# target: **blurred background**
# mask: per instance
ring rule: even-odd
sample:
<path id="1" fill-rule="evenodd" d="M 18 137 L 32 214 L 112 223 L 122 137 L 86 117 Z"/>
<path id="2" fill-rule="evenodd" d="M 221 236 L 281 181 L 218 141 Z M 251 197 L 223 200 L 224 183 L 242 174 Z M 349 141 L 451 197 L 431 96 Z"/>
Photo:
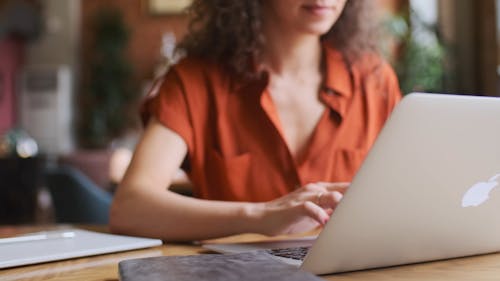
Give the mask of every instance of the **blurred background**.
<path id="1" fill-rule="evenodd" d="M 137 114 L 139 103 L 153 80 L 178 59 L 173 51 L 176 43 L 187 33 L 188 16 L 185 10 L 191 0 L 0 0 L 0 224 L 24 224 L 61 222 L 76 223 L 105 223 L 113 192 L 127 166 L 141 130 Z M 500 29 L 500 3 L 496 0 L 376 0 L 383 30 L 379 49 L 396 70 L 404 94 L 414 91 L 499 96 L 500 57 L 498 36 Z M 177 192 L 189 195 L 189 182 L 180 171 L 174 187 Z"/>

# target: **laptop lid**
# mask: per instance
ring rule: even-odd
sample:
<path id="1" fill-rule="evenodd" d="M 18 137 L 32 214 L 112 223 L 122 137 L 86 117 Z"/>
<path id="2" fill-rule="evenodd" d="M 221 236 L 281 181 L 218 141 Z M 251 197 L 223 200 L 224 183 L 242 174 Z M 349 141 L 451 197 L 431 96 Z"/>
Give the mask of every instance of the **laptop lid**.
<path id="1" fill-rule="evenodd" d="M 301 266 L 305 270 L 318 274 L 324 274 L 390 266 L 500 251 L 500 219 L 496 218 L 500 211 L 500 191 L 496 190 L 500 176 L 500 98 L 415 93 L 406 96 L 393 112 L 336 210 L 314 243 Z M 210 244 L 203 247 L 220 252 L 233 253 L 264 248 L 283 248 L 284 243 L 246 244 Z M 290 259 L 290 264 L 301 264 Z"/>
<path id="2" fill-rule="evenodd" d="M 59 260 L 117 252 L 163 245 L 161 240 L 108 234 L 76 229 L 65 229 L 52 231 L 33 233 L 25 235 L 0 239 L 0 269 L 4 268 Z"/>
<path id="3" fill-rule="evenodd" d="M 410 94 L 397 106 L 379 136 L 340 204 L 305 258 L 302 268 L 317 274 L 322 274 L 396 265 L 500 251 L 500 192 L 498 188 L 500 169 L 500 99 L 487 97 L 429 94 Z"/>

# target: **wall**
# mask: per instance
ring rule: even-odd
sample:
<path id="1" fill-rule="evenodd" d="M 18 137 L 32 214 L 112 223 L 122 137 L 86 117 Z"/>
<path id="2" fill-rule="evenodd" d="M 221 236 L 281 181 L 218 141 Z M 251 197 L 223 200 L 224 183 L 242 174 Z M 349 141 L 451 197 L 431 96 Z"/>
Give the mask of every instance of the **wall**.
<path id="1" fill-rule="evenodd" d="M 27 56 L 27 65 L 51 64 L 66 64 L 75 69 L 78 67 L 78 58 L 80 31 L 80 22 L 79 18 L 80 14 L 80 0 L 60 1 L 62 0 L 44 0 L 43 5 L 44 23 L 45 25 L 43 37 L 29 46 Z"/>
<path id="2" fill-rule="evenodd" d="M 390 12 L 395 13 L 399 13 L 405 9 L 407 9 L 409 5 L 409 0 L 377 0 L 381 6 Z"/>
<path id="3" fill-rule="evenodd" d="M 63 1 L 59 0 L 44 0 L 42 9 L 43 17 L 43 32 L 41 37 L 27 46 L 26 53 L 26 62 L 24 66 L 24 72 L 32 76 L 35 73 L 43 74 L 52 73 L 56 70 L 58 74 L 63 70 L 65 75 L 58 75 L 58 86 L 46 93 L 42 94 L 37 90 L 37 94 L 30 93 L 20 82 L 18 97 L 20 120 L 24 129 L 28 131 L 39 143 L 41 150 L 45 153 L 64 153 L 70 151 L 74 148 L 74 135 L 72 123 L 76 111 L 72 104 L 78 90 L 80 39 L 80 0 Z M 58 148 L 53 149 L 48 147 Z"/>
<path id="4" fill-rule="evenodd" d="M 127 52 L 128 56 L 135 67 L 137 77 L 142 80 L 148 80 L 152 78 L 154 69 L 160 57 L 160 51 L 162 34 L 166 32 L 173 32 L 177 38 L 181 38 L 186 32 L 187 28 L 187 17 L 184 15 L 173 15 L 165 16 L 148 14 L 141 0 L 84 0 L 82 3 L 82 44 L 84 46 L 83 57 L 85 62 L 89 55 L 88 51 L 91 44 L 92 36 L 90 28 L 92 17 L 99 9 L 107 5 L 113 5 L 119 8 L 123 13 L 126 22 L 128 23 L 132 33 L 129 48 Z M 82 66 L 84 71 L 88 68 L 84 63 Z"/>
<path id="5" fill-rule="evenodd" d="M 494 0 L 483 0 L 479 1 L 459 0 L 452 1 L 444 0 L 439 0 L 439 21 L 441 31 L 448 45 L 452 47 L 453 52 L 451 52 L 453 64 L 451 70 L 454 76 L 453 81 L 456 92 L 469 94 L 498 95 L 497 82 L 497 60 L 496 21 L 496 9 Z"/>
<path id="6" fill-rule="evenodd" d="M 24 48 L 22 43 L 16 40 L 9 38 L 2 38 L 0 41 L 0 135 L 13 127 L 17 122 L 17 112 L 15 109 L 15 105 L 17 101 L 15 94 L 15 82 L 17 78 L 17 73 L 22 63 L 23 53 Z"/>

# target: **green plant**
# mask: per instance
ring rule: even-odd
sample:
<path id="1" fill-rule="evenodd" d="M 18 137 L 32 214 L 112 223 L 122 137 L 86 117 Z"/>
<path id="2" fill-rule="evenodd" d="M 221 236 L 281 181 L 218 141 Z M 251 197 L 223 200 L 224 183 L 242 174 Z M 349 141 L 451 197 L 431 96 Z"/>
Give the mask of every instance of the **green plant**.
<path id="1" fill-rule="evenodd" d="M 395 15 L 386 20 L 385 25 L 385 29 L 390 37 L 394 38 L 400 44 L 396 54 L 391 54 L 385 48 L 385 53 L 390 57 L 391 55 L 396 57 L 390 59 L 397 73 L 401 88 L 404 94 L 416 91 L 433 92 L 440 92 L 444 91 L 444 82 L 446 78 L 445 67 L 445 48 L 436 27 L 428 25 L 422 21 L 414 11 L 410 10 L 410 14 L 406 16 L 402 15 Z"/>
<path id="2" fill-rule="evenodd" d="M 80 136 L 81 144 L 86 147 L 105 147 L 114 139 L 122 135 L 134 122 L 133 114 L 129 114 L 130 107 L 136 99 L 138 91 L 133 78 L 133 69 L 131 63 L 126 59 L 125 51 L 129 41 L 130 33 L 119 10 L 112 7 L 106 7 L 99 11 L 93 19 L 92 29 L 94 36 L 93 46 L 91 50 L 90 69 L 86 88 L 84 92 Z"/>

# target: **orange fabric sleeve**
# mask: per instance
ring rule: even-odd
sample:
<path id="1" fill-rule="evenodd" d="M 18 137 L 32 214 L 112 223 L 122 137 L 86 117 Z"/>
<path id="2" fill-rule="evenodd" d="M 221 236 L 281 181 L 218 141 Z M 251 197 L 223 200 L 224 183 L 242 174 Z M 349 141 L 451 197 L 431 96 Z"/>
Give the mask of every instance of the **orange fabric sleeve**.
<path id="1" fill-rule="evenodd" d="M 144 117 L 149 117 L 154 116 L 161 124 L 175 132 L 184 140 L 188 148 L 188 152 L 191 154 L 194 148 L 193 131 L 191 120 L 191 114 L 188 105 L 186 94 L 184 90 L 183 84 L 178 74 L 175 69 L 171 69 L 157 87 L 151 91 L 157 91 L 157 93 L 152 93 L 153 97 L 146 101 L 145 108 Z"/>

